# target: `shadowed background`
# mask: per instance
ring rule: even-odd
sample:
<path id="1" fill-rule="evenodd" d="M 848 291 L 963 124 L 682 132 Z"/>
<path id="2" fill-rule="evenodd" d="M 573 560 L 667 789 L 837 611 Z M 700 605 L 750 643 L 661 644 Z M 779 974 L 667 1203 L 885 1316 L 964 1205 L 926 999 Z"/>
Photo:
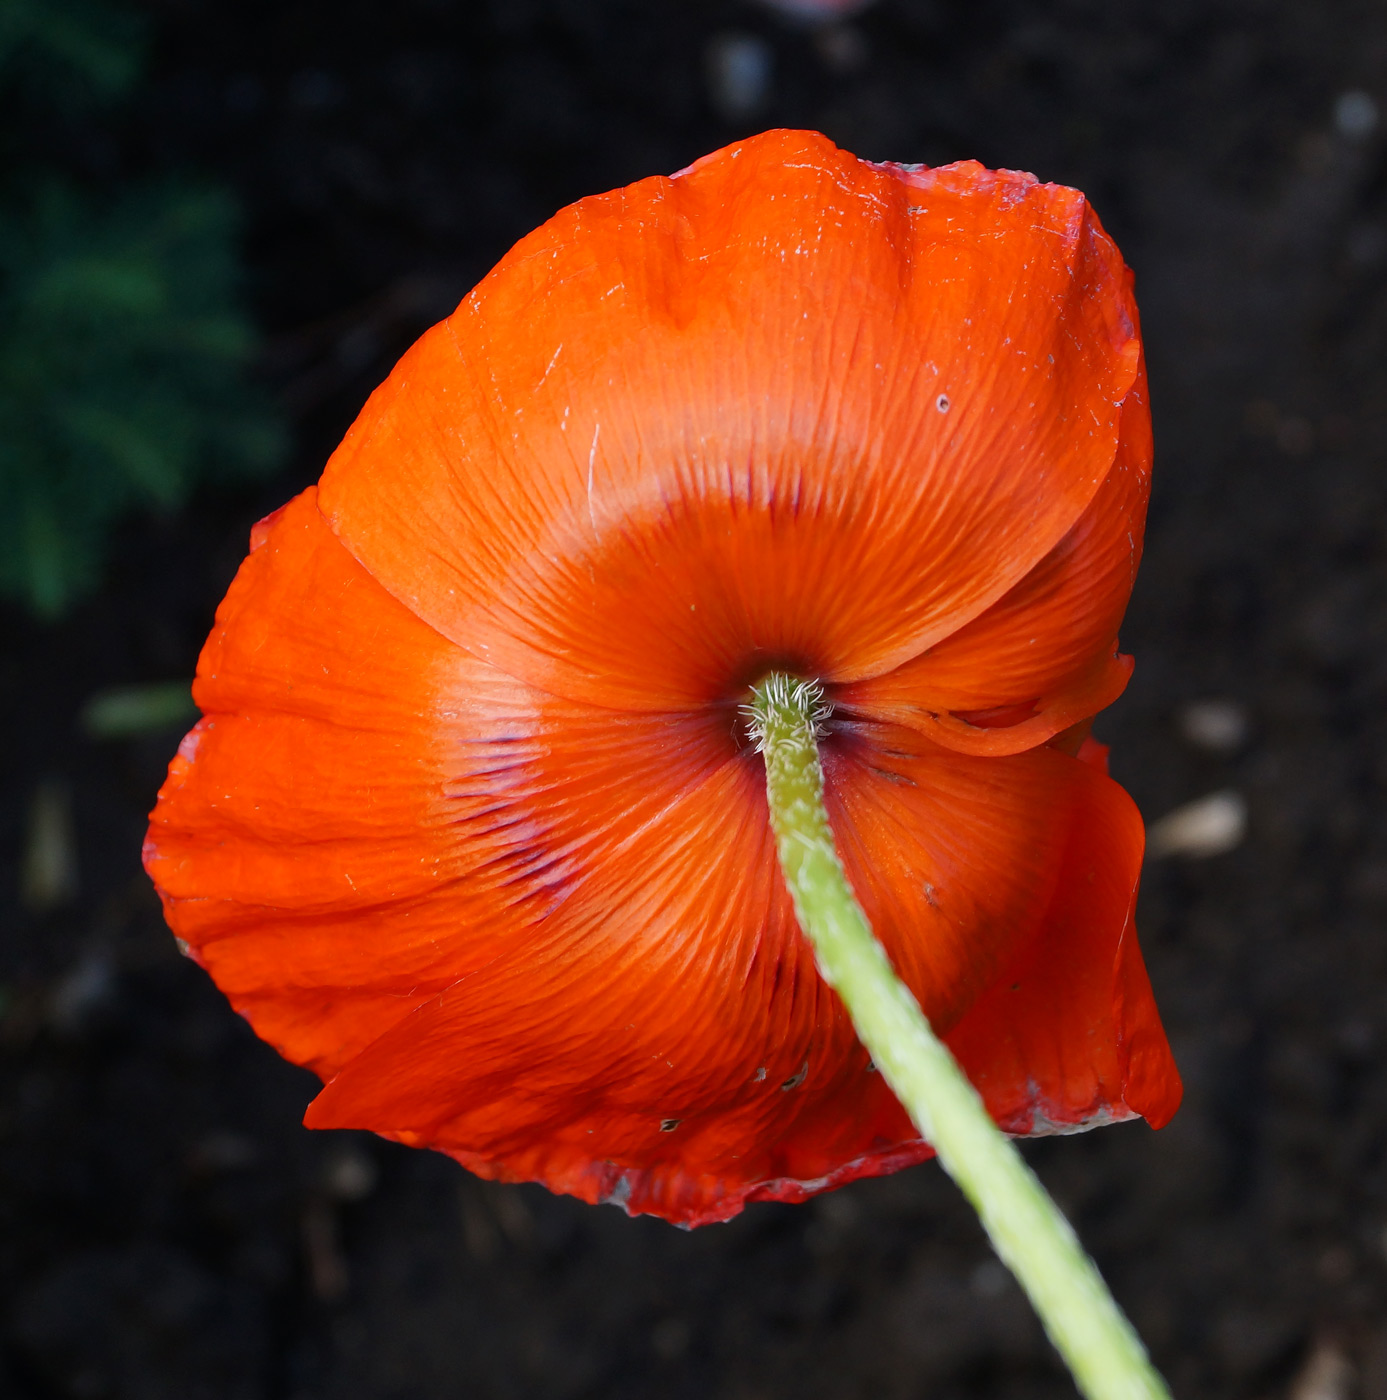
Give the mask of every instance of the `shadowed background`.
<path id="1" fill-rule="evenodd" d="M 99 587 L 40 621 L 21 601 L 0 610 L 0 1395 L 24 1400 L 698 1400 L 1056 1396 L 1073 1393 L 969 1212 L 934 1165 L 695 1232 L 472 1179 L 450 1162 L 354 1134 L 308 1134 L 298 1124 L 315 1082 L 259 1044 L 196 968 L 179 959 L 138 866 L 142 827 L 181 728 L 178 721 L 121 737 L 86 707 L 111 686 L 179 681 L 189 676 L 252 521 L 316 477 L 337 438 L 401 351 L 519 237 L 577 196 L 670 171 L 722 143 L 777 124 L 818 128 L 864 158 L 940 163 L 968 156 L 1084 188 L 1138 274 L 1158 434 L 1148 549 L 1123 644 L 1138 657 L 1132 689 L 1100 722 L 1115 772 L 1158 828 L 1141 903 L 1143 944 L 1188 1094 L 1161 1134 L 1135 1124 L 1027 1147 L 1181 1396 L 1387 1400 L 1387 13 L 1380 5 L 1229 0 L 1161 5 L 882 0 L 847 21 L 810 27 L 743 0 L 162 0 L 130 14 L 144 22 L 143 77 L 65 120 L 13 102 L 6 149 L 60 170 L 72 195 L 112 209 L 127 192 L 212 190 L 229 365 L 246 365 L 245 398 L 198 409 L 232 416 L 261 434 L 219 476 L 192 449 L 154 508 L 107 512 L 119 521 Z M 17 174 L 4 187 L 10 210 L 45 176 Z M 20 273 L 0 238 L 0 295 Z"/>

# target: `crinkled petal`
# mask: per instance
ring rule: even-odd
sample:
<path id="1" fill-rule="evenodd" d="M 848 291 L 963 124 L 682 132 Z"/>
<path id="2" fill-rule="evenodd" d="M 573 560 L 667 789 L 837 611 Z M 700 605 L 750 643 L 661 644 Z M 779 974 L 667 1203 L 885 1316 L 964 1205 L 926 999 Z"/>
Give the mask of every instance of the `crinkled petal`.
<path id="1" fill-rule="evenodd" d="M 918 728 L 940 743 L 963 752 L 1000 755 L 1029 749 L 1109 705 L 1123 692 L 1131 672 L 1131 659 L 1116 653 L 1116 635 L 1139 565 L 1151 466 L 1151 437 L 1144 365 L 1122 407 L 1120 439 L 1113 467 L 1083 515 L 1062 541 L 1020 582 L 977 618 L 893 671 L 841 688 L 839 702 L 857 712 Z"/>
<path id="2" fill-rule="evenodd" d="M 472 660 L 384 592 L 342 547 L 318 512 L 313 487 L 260 525 L 200 660 L 195 695 L 206 716 L 184 741 L 161 792 L 145 845 L 145 865 L 160 891 L 173 930 L 260 1034 L 292 1059 L 330 1073 L 426 997 L 490 957 L 510 895 L 487 870 L 488 847 L 457 840 L 458 817 L 485 804 L 448 796 L 447 783 L 488 702 L 493 710 L 516 684 Z"/>
<path id="3" fill-rule="evenodd" d="M 654 818 L 622 827 L 617 816 L 634 797 L 619 779 L 622 757 L 607 749 L 611 830 L 552 831 L 548 848 L 572 853 L 568 898 L 540 924 L 518 932 L 513 950 L 431 999 L 343 1068 L 309 1109 L 310 1126 L 371 1127 L 412 1144 L 440 1147 L 483 1174 L 541 1181 L 552 1188 L 689 1223 L 727 1217 L 750 1199 L 795 1199 L 846 1180 L 891 1169 L 929 1154 L 858 1044 L 841 1005 L 819 980 L 779 877 L 764 804 L 759 758 L 731 747 L 703 781 L 678 792 Z M 900 728 L 848 726 L 826 747 L 830 809 L 850 877 L 888 952 L 937 1025 L 968 1024 L 972 1006 L 1029 947 L 1046 937 L 1074 831 L 1084 820 L 1091 770 L 1053 749 L 994 761 L 956 755 Z M 581 773 L 545 759 L 506 795 L 511 810 L 555 812 L 595 810 Z M 594 728 L 584 749 L 595 775 L 602 766 L 603 734 Z"/>
<path id="4" fill-rule="evenodd" d="M 1135 381 L 1139 349 L 1128 277 L 1118 254 L 1079 193 L 968 163 L 933 171 L 862 163 L 814 133 L 776 131 L 725 149 L 681 173 L 578 202 L 522 241 L 444 323 L 421 340 L 372 399 L 323 476 L 322 506 L 346 545 L 387 589 L 459 646 L 549 693 L 623 709 L 689 709 L 738 692 L 772 665 L 839 682 L 885 673 L 956 631 L 1020 581 L 1073 527 L 1113 467 L 1121 408 Z"/>
<path id="5" fill-rule="evenodd" d="M 1161 1128 L 1177 1109 L 1182 1091 L 1141 956 L 1133 919 L 1144 841 L 1142 822 L 1129 796 L 1104 774 L 1106 751 L 1094 743 L 1073 766 L 1075 786 L 1084 796 L 1076 805 L 1056 893 L 1044 927 L 947 1039 L 998 1124 L 1020 1137 L 1075 1132 L 1140 1115 Z"/>

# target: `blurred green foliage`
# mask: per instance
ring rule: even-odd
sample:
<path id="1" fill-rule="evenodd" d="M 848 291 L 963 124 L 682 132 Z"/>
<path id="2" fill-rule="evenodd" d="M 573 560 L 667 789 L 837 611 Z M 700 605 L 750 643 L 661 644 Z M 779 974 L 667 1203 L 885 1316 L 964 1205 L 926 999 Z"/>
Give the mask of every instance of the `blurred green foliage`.
<path id="1" fill-rule="evenodd" d="M 234 208 L 225 194 L 167 184 L 146 184 L 105 203 L 84 198 L 68 183 L 54 180 L 0 209 L 0 590 L 26 601 L 42 615 L 55 615 L 96 580 L 106 527 L 133 504 L 175 508 L 207 470 L 272 467 L 281 442 L 273 420 L 248 392 L 241 374 L 255 347 L 251 330 L 235 299 Z"/>
<path id="2" fill-rule="evenodd" d="M 98 192 L 63 169 L 61 159 L 35 158 L 27 143 L 10 139 L 0 153 L 0 591 L 29 605 L 39 616 L 55 617 L 98 580 L 108 527 L 137 504 L 172 510 L 207 474 L 267 472 L 281 456 L 282 432 L 267 400 L 249 384 L 246 372 L 256 349 L 253 329 L 238 300 L 237 209 L 227 192 L 174 179 L 146 177 Z M 93 0 L 0 0 L 0 111 L 11 134 L 42 120 L 80 125 L 82 112 L 126 94 L 139 73 L 143 29 L 131 12 Z"/>
<path id="3" fill-rule="evenodd" d="M 23 88 L 26 96 L 42 98 L 59 105 L 111 97 L 127 92 L 140 74 L 145 26 L 143 16 L 101 0 L 0 0 L 0 82 L 6 89 Z"/>

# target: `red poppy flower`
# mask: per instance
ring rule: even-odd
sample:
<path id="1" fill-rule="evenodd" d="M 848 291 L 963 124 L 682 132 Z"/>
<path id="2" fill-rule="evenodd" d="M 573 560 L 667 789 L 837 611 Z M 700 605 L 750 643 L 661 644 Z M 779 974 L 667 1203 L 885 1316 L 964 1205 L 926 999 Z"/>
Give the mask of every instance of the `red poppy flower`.
<path id="1" fill-rule="evenodd" d="M 1078 736 L 1130 673 L 1114 644 L 1139 554 L 1151 450 L 1132 279 L 1080 193 L 968 162 L 933 170 L 859 162 L 816 134 L 778 131 L 730 147 L 678 174 L 578 202 L 520 243 L 446 321 L 421 338 L 373 397 L 315 487 L 260 524 L 200 661 L 196 697 L 206 716 L 183 742 L 153 817 L 145 858 L 177 935 L 264 1039 L 328 1081 L 306 1119 L 443 1149 L 471 1169 L 693 1224 L 731 1216 L 749 1199 L 790 1200 L 929 1156 L 816 971 L 777 868 L 761 765 L 738 713 L 752 683 L 773 668 L 821 680 L 834 707 L 823 748 L 829 810 L 850 880 L 893 962 L 1010 1133 L 1062 1132 L 1139 1115 L 1164 1123 L 1180 1093 L 1131 922 L 1144 836 L 1136 808 Z"/>

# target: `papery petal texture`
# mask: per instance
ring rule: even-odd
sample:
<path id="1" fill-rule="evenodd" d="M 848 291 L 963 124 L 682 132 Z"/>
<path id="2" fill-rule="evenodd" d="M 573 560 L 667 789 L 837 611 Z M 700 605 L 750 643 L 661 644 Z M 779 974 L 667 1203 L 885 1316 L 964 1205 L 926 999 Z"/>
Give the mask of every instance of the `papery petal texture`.
<path id="1" fill-rule="evenodd" d="M 830 815 L 849 877 L 887 952 L 1008 1132 L 1063 1132 L 1139 1115 L 1163 1123 L 1180 1094 L 1132 927 L 1143 831 L 1130 800 L 1078 745 L 1086 720 L 1120 693 L 1131 667 L 1115 644 L 1140 550 L 1152 448 L 1131 276 L 1080 194 L 968 163 L 935 171 L 862 163 L 810 132 L 770 132 L 663 178 L 577 203 L 519 244 L 446 321 L 422 338 L 373 397 L 319 483 L 260 525 L 198 667 L 202 721 L 183 743 L 153 816 L 145 856 L 174 931 L 266 1041 L 326 1080 L 306 1119 L 438 1148 L 484 1175 L 525 1180 L 691 1225 L 726 1218 L 754 1199 L 790 1200 L 929 1156 L 816 970 L 779 874 L 759 759 L 739 710 L 749 685 L 774 667 L 822 680 L 835 709 L 822 747 Z"/>

